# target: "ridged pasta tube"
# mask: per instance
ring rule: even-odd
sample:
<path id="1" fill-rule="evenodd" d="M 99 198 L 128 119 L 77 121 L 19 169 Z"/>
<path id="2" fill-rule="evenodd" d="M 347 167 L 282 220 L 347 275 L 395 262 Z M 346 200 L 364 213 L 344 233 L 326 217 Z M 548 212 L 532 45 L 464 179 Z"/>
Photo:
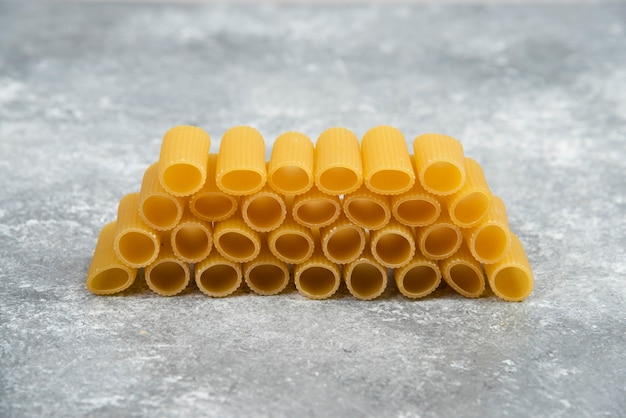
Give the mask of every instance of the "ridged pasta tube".
<path id="1" fill-rule="evenodd" d="M 358 139 L 352 131 L 341 127 L 333 127 L 323 132 L 317 140 L 315 150 L 315 183 L 318 189 L 330 195 L 339 195 L 349 193 L 359 188 L 363 181 L 363 169 Z"/>
<path id="2" fill-rule="evenodd" d="M 148 167 L 144 174 L 139 195 L 139 214 L 142 220 L 149 226 L 157 230 L 163 231 L 172 229 L 180 220 L 185 206 L 185 199 L 171 195 L 164 189 L 159 180 L 159 163 L 157 162 Z"/>
<path id="3" fill-rule="evenodd" d="M 163 296 L 173 296 L 182 292 L 188 285 L 190 278 L 190 273 L 189 264 L 177 258 L 172 250 L 169 239 L 163 239 L 162 245 L 158 258 L 145 269 L 145 279 L 149 288 L 156 293 Z"/>
<path id="4" fill-rule="evenodd" d="M 488 212 L 492 199 L 492 195 L 480 164 L 467 156 L 464 160 L 466 179 L 464 184 L 458 192 L 444 197 L 451 220 L 458 226 L 462 228 L 466 228 L 474 226 L 480 222 Z"/>
<path id="5" fill-rule="evenodd" d="M 294 280 L 298 292 L 308 298 L 315 299 L 325 299 L 330 297 L 337 291 L 340 284 L 340 270 L 337 264 L 333 263 L 323 256 L 322 251 L 316 251 L 312 257 L 303 263 L 297 264 L 294 269 Z"/>
<path id="6" fill-rule="evenodd" d="M 326 226 L 332 223 L 338 218 L 341 213 L 341 202 L 339 197 L 330 195 L 322 192 L 314 187 L 307 192 L 294 198 L 292 209 L 292 215 L 294 220 L 303 226 L 310 228 L 318 228 Z"/>
<path id="7" fill-rule="evenodd" d="M 518 237 L 511 233 L 511 245 L 504 258 L 494 264 L 485 264 L 485 268 L 489 281 L 490 287 L 497 296 L 504 300 L 513 302 L 525 300 L 532 293 L 534 282 L 533 274 L 522 244 Z"/>
<path id="8" fill-rule="evenodd" d="M 422 298 L 436 290 L 441 281 L 441 273 L 436 262 L 425 257 L 417 252 L 413 259 L 403 267 L 394 270 L 394 276 L 396 284 L 400 292 L 405 296 L 412 299 Z"/>
<path id="9" fill-rule="evenodd" d="M 279 227 L 285 219 L 286 213 L 286 205 L 283 197 L 277 193 L 267 184 L 264 188 L 254 194 L 243 197 L 241 204 L 242 216 L 247 225 L 253 229 L 260 232 L 269 232 Z"/>
<path id="10" fill-rule="evenodd" d="M 473 257 L 466 244 L 462 244 L 460 248 L 451 256 L 439 262 L 440 269 L 444 279 L 450 287 L 463 296 L 470 298 L 477 298 L 483 294 L 485 287 L 485 278 L 481 264 Z"/>
<path id="11" fill-rule="evenodd" d="M 366 238 L 365 233 L 361 227 L 352 223 L 344 216 L 340 216 L 334 223 L 326 227 L 320 229 L 320 235 L 321 245 L 324 255 L 331 261 L 338 264 L 346 264 L 352 262 L 363 252 L 366 242 Z"/>
<path id="12" fill-rule="evenodd" d="M 265 157 L 265 146 L 263 136 L 255 129 L 248 126 L 238 126 L 230 129 L 225 133 L 221 140 L 216 169 L 216 184 L 224 192 L 233 195 L 247 195 L 257 192 L 265 185 L 267 176 Z"/>
<path id="13" fill-rule="evenodd" d="M 375 260 L 370 251 L 366 250 L 357 258 L 343 268 L 344 280 L 349 291 L 352 295 L 358 299 L 365 300 L 371 300 L 376 298 L 384 292 L 388 282 L 387 269 Z"/>
<path id="14" fill-rule="evenodd" d="M 386 228 L 371 232 L 371 244 L 370 246 L 372 254 L 377 261 L 384 266 L 390 268 L 398 268 L 410 262 L 415 253 L 415 241 L 411 228 L 392 219 L 389 223 Z"/>
<path id="15" fill-rule="evenodd" d="M 226 220 L 216 223 L 214 230 L 214 246 L 223 256 L 232 261 L 241 263 L 253 260 L 259 254 L 261 245 L 261 239 L 259 233 L 248 226 L 243 220 L 240 213 Z"/>
<path id="16" fill-rule="evenodd" d="M 267 241 L 271 252 L 279 259 L 287 263 L 294 264 L 302 263 L 311 257 L 314 251 L 315 246 L 313 233 L 310 228 L 306 228 L 296 222 L 289 215 L 281 226 L 267 234 Z"/>
<path id="17" fill-rule="evenodd" d="M 205 259 L 199 263 L 195 264 L 195 280 L 198 287 L 202 292 L 208 296 L 215 297 L 224 297 L 229 295 L 236 291 L 240 286 L 242 281 L 241 263 L 234 262 L 224 257 L 218 252 L 214 251 Z"/>
<path id="18" fill-rule="evenodd" d="M 255 259 L 244 264 L 243 270 L 245 281 L 249 288 L 254 292 L 261 295 L 274 295 L 279 293 L 285 289 L 289 282 L 289 271 L 286 264 L 274 256 L 269 250 L 266 245 L 263 245 L 259 254 Z"/>
<path id="19" fill-rule="evenodd" d="M 174 254 L 183 261 L 190 263 L 196 263 L 204 259 L 210 254 L 213 243 L 213 232 L 211 223 L 205 221 L 197 218 L 191 213 L 189 209 L 186 209 L 180 222 L 171 232 L 171 244 Z"/>
<path id="20" fill-rule="evenodd" d="M 418 136 L 414 141 L 414 153 L 416 165 L 416 173 L 421 183 L 425 189 L 431 193 L 439 195 L 446 195 L 451 194 L 457 191 L 461 188 L 465 181 L 464 156 L 462 144 L 457 140 L 451 137 L 445 135 L 432 133 Z"/>
<path id="21" fill-rule="evenodd" d="M 438 260 L 446 258 L 450 256 L 456 252 L 460 246 L 463 240 L 460 229 L 452 222 L 446 211 L 442 211 L 438 220 L 428 226 L 417 229 L 416 238 L 421 253 L 428 258 Z"/>
<path id="22" fill-rule="evenodd" d="M 307 191 L 313 186 L 314 180 L 314 164 L 315 150 L 312 141 L 304 134 L 297 132 L 287 132 L 280 135 L 274 142 L 271 156 L 268 168 L 268 181 L 272 188 L 278 192 L 287 195 L 296 195 L 301 194 Z"/>
<path id="23" fill-rule="evenodd" d="M 216 180 L 216 174 L 217 154 L 209 154 L 207 170 L 207 178 L 202 188 L 192 195 L 189 201 L 189 206 L 193 214 L 199 218 L 211 222 L 217 222 L 228 218 L 234 214 L 238 206 L 238 198 L 223 192 L 217 187 Z"/>
<path id="24" fill-rule="evenodd" d="M 343 206 L 345 215 L 354 223 L 364 228 L 371 230 L 377 230 L 385 227 L 389 222 L 391 218 L 391 213 L 389 199 L 388 197 L 373 192 L 364 186 L 361 186 L 358 190 L 345 196 L 343 200 Z"/>
<path id="25" fill-rule="evenodd" d="M 470 228 L 461 230 L 466 242 L 473 256 L 479 261 L 486 264 L 491 264 L 499 262 L 505 256 L 509 249 L 511 244 L 511 235 L 505 206 L 503 201 L 497 196 L 493 196 L 491 205 L 487 213 L 480 224 Z"/>
<path id="26" fill-rule="evenodd" d="M 122 262 L 130 267 L 138 268 L 147 266 L 156 259 L 160 248 L 160 234 L 153 229 L 146 225 L 144 221 L 139 217 L 139 193 L 131 193 L 124 196 L 119 202 L 116 225 L 116 231 L 114 243 L 114 249 L 116 254 Z"/>

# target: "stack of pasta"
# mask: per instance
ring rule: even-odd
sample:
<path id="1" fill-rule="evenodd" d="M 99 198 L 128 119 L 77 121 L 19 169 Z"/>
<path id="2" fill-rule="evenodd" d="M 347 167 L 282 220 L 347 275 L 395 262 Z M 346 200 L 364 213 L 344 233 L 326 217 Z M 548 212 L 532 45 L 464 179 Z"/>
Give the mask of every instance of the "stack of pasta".
<path id="1" fill-rule="evenodd" d="M 324 131 L 315 143 L 302 133 L 286 132 L 275 140 L 269 162 L 265 161 L 265 143 L 259 131 L 247 126 L 234 127 L 223 135 L 218 154 L 209 154 L 210 138 L 200 127 L 176 126 L 164 135 L 159 160 L 146 170 L 139 193 L 128 194 L 119 201 L 117 219 L 102 228 L 87 277 L 87 288 L 95 294 L 112 294 L 130 287 L 142 267 L 148 287 L 160 295 L 176 295 L 185 289 L 193 275 L 198 288 L 207 295 L 220 298 L 236 291 L 244 280 L 252 291 L 265 296 L 280 293 L 292 278 L 299 293 L 313 299 L 325 299 L 336 293 L 342 278 L 351 294 L 364 301 L 381 296 L 391 276 L 402 294 L 410 298 L 421 298 L 436 290 L 442 279 L 453 289 L 465 297 L 479 297 L 485 289 L 485 276 L 494 294 L 507 301 L 522 301 L 533 291 L 533 275 L 520 240 L 510 230 L 503 201 L 491 193 L 480 164 L 465 156 L 460 141 L 438 133 L 418 136 L 413 142 L 414 154 L 410 155 L 403 133 L 391 126 L 375 126 L 360 141 L 349 129 L 337 127 Z"/>

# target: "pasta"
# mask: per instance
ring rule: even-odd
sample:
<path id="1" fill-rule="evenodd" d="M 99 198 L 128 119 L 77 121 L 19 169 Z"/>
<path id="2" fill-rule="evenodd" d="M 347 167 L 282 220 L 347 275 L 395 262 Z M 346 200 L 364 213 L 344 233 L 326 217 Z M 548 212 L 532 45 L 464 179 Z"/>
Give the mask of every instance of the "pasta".
<path id="1" fill-rule="evenodd" d="M 337 264 L 333 263 L 324 257 L 321 251 L 316 251 L 310 259 L 303 263 L 297 264 L 294 269 L 294 282 L 299 293 L 306 297 L 313 299 L 325 299 L 330 297 L 338 290 L 340 283 L 340 270 Z"/>
<path id="2" fill-rule="evenodd" d="M 216 170 L 216 184 L 223 192 L 233 195 L 247 195 L 257 192 L 265 185 L 267 176 L 266 168 L 264 139 L 256 129 L 248 126 L 238 126 L 228 130 L 222 138 L 218 155 Z"/>
<path id="3" fill-rule="evenodd" d="M 511 245 L 504 258 L 494 264 L 485 264 L 485 268 L 489 281 L 490 287 L 497 296 L 504 300 L 513 302 L 525 300 L 532 293 L 534 282 L 532 271 L 529 264 L 528 259 L 521 242 L 517 236 L 511 234 Z"/>
<path id="4" fill-rule="evenodd" d="M 428 258 L 438 260 L 446 258 L 450 256 L 456 252 L 460 246 L 463 238 L 460 229 L 451 221 L 447 212 L 443 211 L 437 221 L 430 225 L 417 229 L 417 242 L 422 254 Z"/>
<path id="5" fill-rule="evenodd" d="M 234 214 L 238 206 L 238 199 L 234 196 L 224 193 L 217 187 L 215 175 L 216 175 L 217 154 L 209 154 L 206 182 L 201 189 L 192 196 L 189 202 L 189 206 L 193 214 L 199 218 L 211 222 L 220 221 L 228 218 Z"/>
<path id="6" fill-rule="evenodd" d="M 391 213 L 390 209 L 389 198 L 385 196 L 371 192 L 365 186 L 361 186 L 358 190 L 344 197 L 343 206 L 345 215 L 355 224 L 370 230 L 377 230 L 385 227 L 391 219 Z"/>
<path id="7" fill-rule="evenodd" d="M 470 298 L 475 298 L 480 296 L 483 292 L 485 288 L 485 280 L 481 264 L 474 258 L 465 244 L 462 244 L 458 251 L 451 256 L 439 262 L 440 269 L 444 279 L 450 287 L 463 296 Z"/>
<path id="8" fill-rule="evenodd" d="M 485 216 L 490 206 L 492 197 L 490 190 L 481 167 L 475 160 L 465 157 L 465 166 L 466 179 L 464 184 L 460 190 L 453 194 L 445 197 L 446 204 L 452 221 L 458 226 L 462 228 L 467 228 L 478 224 Z"/>
<path id="9" fill-rule="evenodd" d="M 376 298 L 383 293 L 387 285 L 387 270 L 374 259 L 368 249 L 357 258 L 343 268 L 344 279 L 349 292 L 358 299 L 365 300 L 371 300 Z"/>
<path id="10" fill-rule="evenodd" d="M 228 219 L 220 222 L 215 225 L 214 232 L 214 246 L 224 257 L 232 261 L 241 263 L 253 260 L 260 252 L 261 241 L 259 233 L 250 228 L 243 220 L 240 213 Z"/>
<path id="11" fill-rule="evenodd" d="M 208 296 L 215 297 L 224 297 L 229 295 L 236 291 L 240 286 L 242 281 L 242 276 L 241 267 L 239 263 L 231 261 L 214 251 L 205 259 L 199 263 L 195 264 L 195 281 L 200 291 Z"/>
<path id="12" fill-rule="evenodd" d="M 418 252 L 409 263 L 401 267 L 394 270 L 395 281 L 399 291 L 405 296 L 412 299 L 422 298 L 432 293 L 439 285 L 441 281 L 441 272 L 436 262 L 425 257 Z"/>
<path id="13" fill-rule="evenodd" d="M 160 235 L 155 231 L 149 227 L 140 219 L 138 207 L 139 201 L 139 193 L 131 193 L 124 196 L 119 202 L 116 225 L 116 230 L 114 242 L 114 250 L 116 254 L 123 263 L 130 267 L 138 268 L 147 266 L 155 260 L 158 254 L 160 246 Z"/>
<path id="14" fill-rule="evenodd" d="M 331 261 L 338 264 L 345 264 L 350 263 L 356 259 L 362 252 L 365 247 L 366 240 L 365 233 L 362 228 L 351 223 L 345 216 L 341 216 L 332 224 L 320 230 L 321 245 L 324 255 Z"/>
<path id="15" fill-rule="evenodd" d="M 267 184 L 262 190 L 254 194 L 243 197 L 242 202 L 242 216 L 247 225 L 253 229 L 260 232 L 267 232 L 275 229 L 281 225 L 285 218 L 286 214 L 286 205 L 284 199 L 278 194 Z"/>
<path id="16" fill-rule="evenodd" d="M 210 146 L 210 137 L 206 132 L 199 128 L 191 126 L 178 126 L 169 130 L 163 138 L 158 166 L 160 183 L 167 192 L 175 196 L 186 196 L 192 194 L 201 188 L 206 179 L 208 153 Z"/>
<path id="17" fill-rule="evenodd" d="M 161 185 L 159 181 L 158 162 L 153 164 L 145 171 L 139 195 L 139 215 L 144 222 L 152 228 L 163 231 L 172 229 L 180 220 L 182 215 L 185 201 L 182 198 L 173 196 L 166 191 Z"/>
<path id="18" fill-rule="evenodd" d="M 190 271 L 188 263 L 181 261 L 175 256 L 170 244 L 169 239 L 163 239 L 161 248 L 158 258 L 145 269 L 145 279 L 149 288 L 156 293 L 163 296 L 173 296 L 182 292 L 188 285 L 190 278 Z"/>
<path id="19" fill-rule="evenodd" d="M 372 254 L 377 261 L 384 266 L 390 268 L 398 268 L 410 262 L 415 253 L 415 243 L 412 231 L 410 228 L 392 219 L 386 228 L 371 232 L 371 250 Z"/>
<path id="20" fill-rule="evenodd" d="M 293 202 L 292 213 L 294 220 L 303 226 L 310 228 L 317 228 L 326 226 L 332 223 L 338 218 L 341 213 L 341 203 L 339 197 L 326 194 L 322 192 L 315 187 L 313 187 L 306 193 L 295 197 Z"/>
<path id="21" fill-rule="evenodd" d="M 409 156 L 408 150 L 404 136 L 397 128 L 390 126 L 378 126 L 369 130 L 364 136 L 361 142 L 364 183 L 368 189 L 376 193 L 387 195 L 400 194 L 409 190 L 415 181 L 415 174 Z"/>
<path id="22" fill-rule="evenodd" d="M 245 281 L 249 288 L 254 292 L 261 295 L 274 295 L 279 293 L 285 289 L 289 282 L 289 271 L 285 263 L 274 256 L 269 250 L 266 245 L 263 245 L 260 254 L 255 259 L 244 264 L 243 268 Z"/>
<path id="23" fill-rule="evenodd" d="M 213 243 L 213 233 L 211 224 L 197 218 L 187 208 L 180 222 L 171 232 L 171 246 L 174 254 L 180 259 L 188 263 L 195 263 L 200 261 L 207 257 L 211 251 Z"/>
<path id="24" fill-rule="evenodd" d="M 431 193 L 439 195 L 446 195 L 451 194 L 457 191 L 461 188 L 465 181 L 464 157 L 463 148 L 459 141 L 449 136 L 438 134 L 423 134 L 414 139 L 414 151 L 416 167 L 416 172 L 423 187 Z"/>
<path id="25" fill-rule="evenodd" d="M 287 263 L 294 264 L 302 263 L 312 256 L 314 249 L 314 239 L 313 234 L 310 229 L 304 227 L 295 222 L 291 217 L 287 217 L 281 226 L 274 230 L 268 233 L 267 238 L 268 246 L 271 252 L 280 260 Z"/>
<path id="26" fill-rule="evenodd" d="M 322 132 L 317 141 L 315 151 L 315 183 L 318 189 L 325 193 L 332 195 L 347 194 L 359 188 L 363 181 L 361 153 L 357 137 L 350 130 L 340 127 L 335 127 Z"/>
<path id="27" fill-rule="evenodd" d="M 100 232 L 91 263 L 87 274 L 86 285 L 87 289 L 94 294 L 103 295 L 118 293 L 128 288 L 134 283 L 137 273 L 137 269 L 124 265 L 115 253 L 113 249 L 113 244 L 115 236 L 116 222 L 110 222 L 104 226 Z"/>
<path id="28" fill-rule="evenodd" d="M 294 195 L 301 194 L 309 190 L 313 186 L 314 180 L 314 162 L 315 150 L 312 141 L 305 135 L 298 132 L 287 132 L 279 136 L 274 142 L 271 156 L 268 168 L 268 181 L 272 188 L 278 192 L 287 195 Z"/>
<path id="29" fill-rule="evenodd" d="M 502 200 L 497 196 L 493 196 L 491 206 L 482 222 L 477 226 L 463 230 L 464 237 L 473 256 L 479 261 L 486 264 L 492 264 L 497 262 L 504 258 L 511 245 L 511 233 L 509 227 L 505 206 Z"/>

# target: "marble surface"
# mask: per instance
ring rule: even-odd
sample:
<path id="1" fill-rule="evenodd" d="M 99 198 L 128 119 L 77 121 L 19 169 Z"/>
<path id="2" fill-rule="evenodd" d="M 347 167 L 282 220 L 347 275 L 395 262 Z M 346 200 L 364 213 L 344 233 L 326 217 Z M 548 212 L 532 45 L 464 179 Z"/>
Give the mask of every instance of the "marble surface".
<path id="1" fill-rule="evenodd" d="M 1 2 L 0 7 L 0 416 L 547 416 L 626 416 L 626 258 L 626 4 L 343 6 L 252 6 Z M 299 130 L 314 138 L 326 128 L 341 124 L 362 135 L 369 127 L 385 123 L 400 127 L 409 142 L 419 133 L 438 130 L 460 138 L 467 154 L 482 163 L 492 189 L 506 201 L 512 227 L 526 246 L 536 277 L 535 291 L 525 303 L 505 303 L 491 295 L 468 301 L 444 286 L 424 300 L 408 301 L 391 285 L 381 299 L 365 303 L 351 298 L 344 286 L 331 301 L 307 301 L 292 288 L 277 297 L 260 297 L 245 291 L 219 301 L 205 297 L 193 285 L 179 297 L 163 298 L 151 293 L 140 280 L 122 296 L 96 297 L 86 291 L 84 282 L 99 228 L 115 217 L 117 201 L 126 193 L 138 190 L 143 170 L 158 157 L 161 136 L 171 125 L 196 124 L 211 133 L 214 152 L 225 129 L 238 124 L 253 124 L 270 141 L 283 131 Z"/>

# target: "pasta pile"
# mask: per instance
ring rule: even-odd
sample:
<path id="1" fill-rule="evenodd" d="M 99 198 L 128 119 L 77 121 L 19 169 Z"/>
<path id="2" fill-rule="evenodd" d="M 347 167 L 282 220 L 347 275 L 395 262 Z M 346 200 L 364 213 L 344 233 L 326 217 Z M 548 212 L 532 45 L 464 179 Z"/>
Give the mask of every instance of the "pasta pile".
<path id="1" fill-rule="evenodd" d="M 87 276 L 87 289 L 96 294 L 113 294 L 129 288 L 141 267 L 150 290 L 167 297 L 184 291 L 193 275 L 198 288 L 209 297 L 225 297 L 239 288 L 243 279 L 254 293 L 265 295 L 279 294 L 293 277 L 298 292 L 311 299 L 325 299 L 337 292 L 342 276 L 351 295 L 366 301 L 382 295 L 391 276 L 403 296 L 419 299 L 435 291 L 442 279 L 459 294 L 471 298 L 479 297 L 485 289 L 485 275 L 494 294 L 507 301 L 523 301 L 533 290 L 533 274 L 520 240 L 511 232 L 503 200 L 491 193 L 480 164 L 465 156 L 460 141 L 438 133 L 417 136 L 410 156 L 403 133 L 391 126 L 377 126 L 368 131 L 360 141 L 349 129 L 334 127 L 322 133 L 315 144 L 301 132 L 286 132 L 275 140 L 269 162 L 265 160 L 265 142 L 259 131 L 247 126 L 235 126 L 223 135 L 218 154 L 209 154 L 210 138 L 201 128 L 177 125 L 164 135 L 159 160 L 146 169 L 139 192 L 126 195 L 119 202 L 117 219 L 102 228 Z"/>

